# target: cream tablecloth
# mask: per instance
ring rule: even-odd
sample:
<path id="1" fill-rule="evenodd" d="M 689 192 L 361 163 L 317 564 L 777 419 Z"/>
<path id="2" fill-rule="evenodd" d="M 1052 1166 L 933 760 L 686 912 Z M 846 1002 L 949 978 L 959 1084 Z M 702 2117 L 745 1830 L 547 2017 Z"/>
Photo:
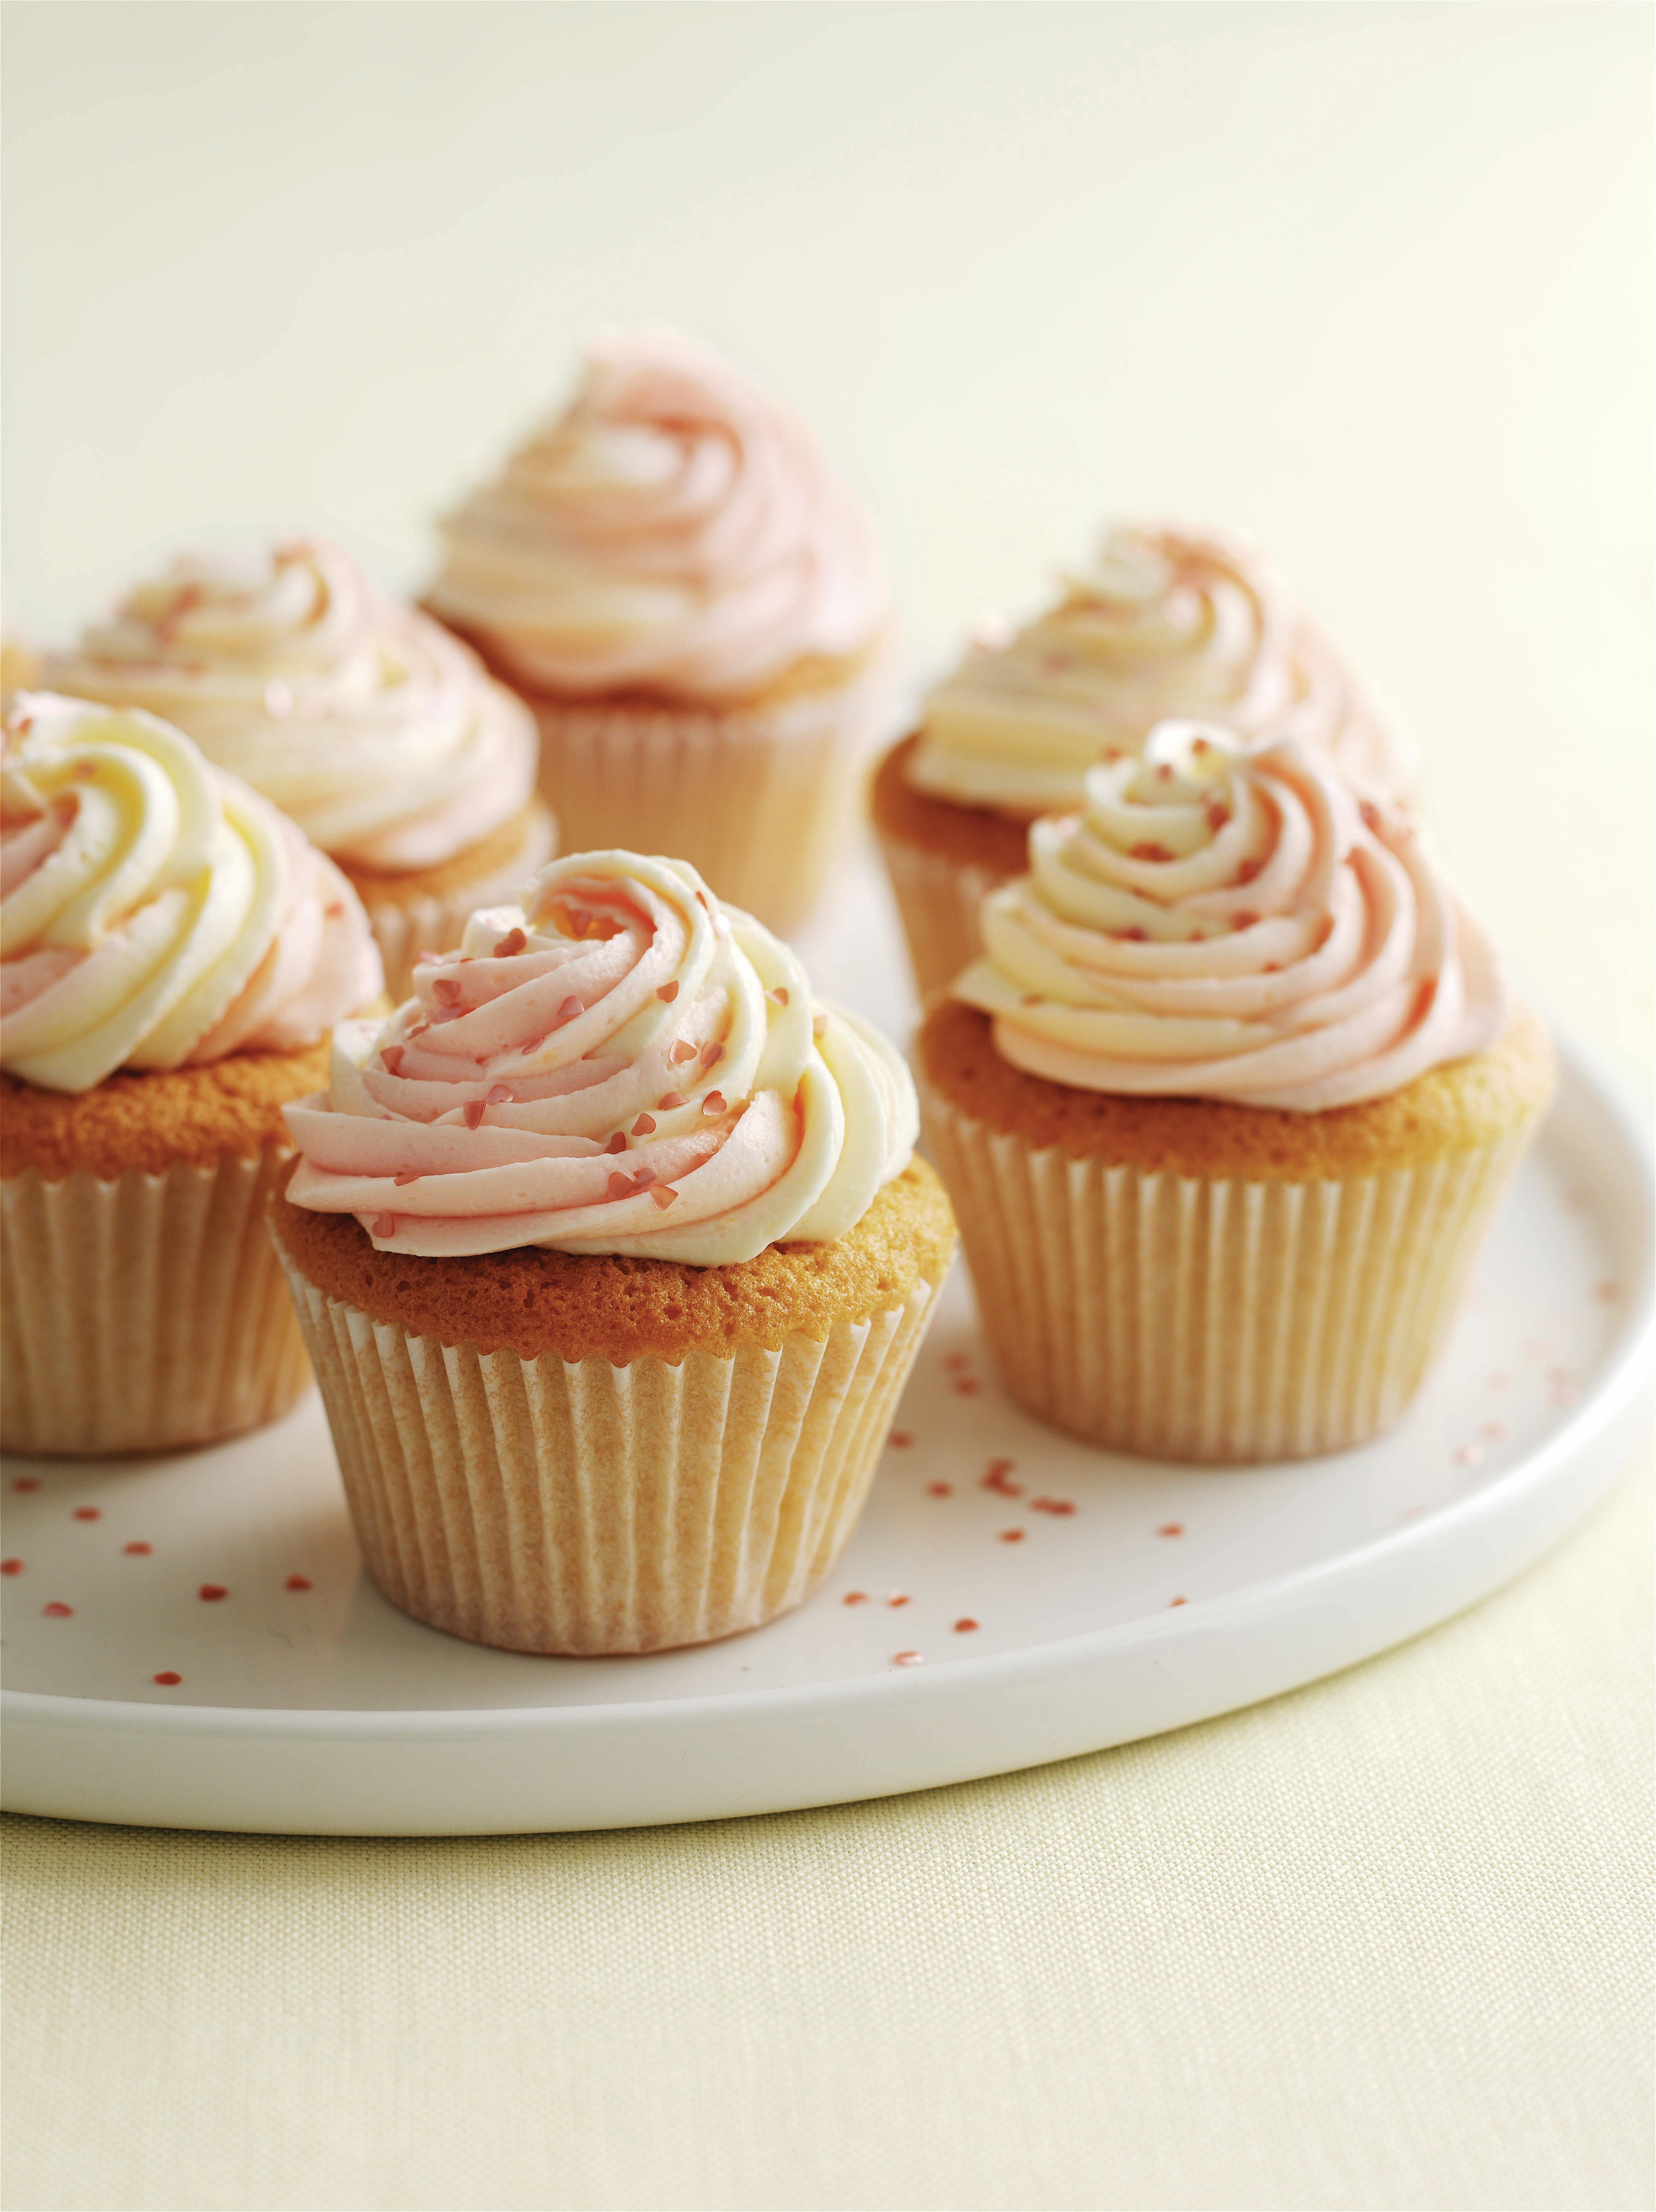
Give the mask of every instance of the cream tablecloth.
<path id="1" fill-rule="evenodd" d="M 323 523 L 412 580 L 428 560 L 428 520 L 556 390 L 579 330 L 603 317 L 679 319 L 742 351 L 798 397 L 878 495 L 917 659 L 937 658 L 982 610 L 1027 604 L 1104 512 L 1173 509 L 1247 526 L 1270 544 L 1419 732 L 1440 837 L 1532 979 L 1635 1079 L 1650 1069 L 1650 15 L 1628 6 L 650 9 L 13 8 L 7 32 L 7 615 L 50 635 L 182 536 Z M 12 2212 L 63 2207 L 1633 2207 L 1650 2204 L 1650 1465 L 1521 1583 L 1421 1642 L 1271 1705 L 1144 1745 L 915 1798 L 679 1831 L 429 1843 L 271 1840 L 7 1823 L 6 2193 Z"/>

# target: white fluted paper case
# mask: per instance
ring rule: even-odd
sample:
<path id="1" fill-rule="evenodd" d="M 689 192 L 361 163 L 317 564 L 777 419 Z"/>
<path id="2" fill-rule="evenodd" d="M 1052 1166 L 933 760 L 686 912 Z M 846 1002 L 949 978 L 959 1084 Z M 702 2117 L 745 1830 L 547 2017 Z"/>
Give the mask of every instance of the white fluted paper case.
<path id="1" fill-rule="evenodd" d="M 446 951 L 461 945 L 466 924 L 473 909 L 516 899 L 556 848 L 555 824 L 538 805 L 527 817 L 517 848 L 495 866 L 446 891 L 428 890 L 398 898 L 379 887 L 385 880 L 359 871 L 350 879 L 361 899 L 383 960 L 385 992 L 395 1006 L 412 994 L 416 957 L 423 951 Z"/>
<path id="2" fill-rule="evenodd" d="M 731 1357 L 692 1347 L 676 1364 L 651 1355 L 628 1364 L 446 1346 L 329 1297 L 288 1264 L 289 1280 L 325 1398 L 357 1534 L 372 1578 L 391 1602 L 425 1624 L 498 1648 L 574 1655 L 634 1653 L 695 1644 L 758 1626 L 801 1603 L 833 1568 L 861 1509 L 936 1294 L 922 1278 L 901 1308 L 835 1326 L 825 1341 L 795 1334 L 778 1352 L 744 1346 Z"/>
<path id="3" fill-rule="evenodd" d="M 983 952 L 978 911 L 985 896 L 1007 878 L 976 863 L 955 860 L 944 854 L 880 835 L 878 842 L 896 900 L 919 993 L 923 998 L 947 988 L 961 972 Z"/>
<path id="4" fill-rule="evenodd" d="M 303 1343 L 264 1218 L 287 1149 L 273 1146 L 254 1158 L 227 1155 L 208 1165 L 179 1164 L 160 1175 L 131 1170 L 109 1182 L 82 1172 L 50 1182 L 31 1168 L 0 1183 L 0 1435 L 7 1449 L 21 1453 L 99 1455 L 171 1449 L 210 1443 L 275 1419 L 294 1403 L 310 1381 Z"/>
<path id="5" fill-rule="evenodd" d="M 1378 1436 L 1401 1417 L 1443 1344 L 1495 1204 L 1532 1133 L 1532 1122 L 1481 1148 L 1444 1154 L 1411 1169 L 1340 1181 L 1240 1181 L 1151 1173 L 1029 1145 L 968 1116 L 923 1081 L 919 1088 L 928 1151 L 951 1194 L 992 1358 L 1007 1391 L 1037 1415 L 1093 1443 L 1122 1452 L 1200 1462 L 1257 1462 L 1331 1452 Z"/>
<path id="6" fill-rule="evenodd" d="M 719 896 L 785 935 L 817 905 L 847 832 L 860 763 L 877 729 L 889 690 L 889 661 L 877 654 L 864 671 L 838 687 L 805 690 L 727 710 L 531 698 L 541 732 L 541 787 L 560 817 L 562 851 L 579 852 L 619 846 L 646 854 L 668 853 L 689 861 Z"/>

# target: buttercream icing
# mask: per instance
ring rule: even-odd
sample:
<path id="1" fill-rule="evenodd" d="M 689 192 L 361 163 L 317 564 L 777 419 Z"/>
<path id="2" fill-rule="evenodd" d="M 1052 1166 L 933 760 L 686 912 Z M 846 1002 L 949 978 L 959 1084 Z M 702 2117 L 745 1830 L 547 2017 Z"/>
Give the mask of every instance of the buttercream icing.
<path id="1" fill-rule="evenodd" d="M 993 1016 L 995 1047 L 1011 1064 L 1056 1082 L 1095 1091 L 1207 1097 L 1307 1113 L 1386 1096 L 1432 1067 L 1493 1046 L 1506 1027 L 1511 1006 L 1501 965 L 1486 936 L 1442 880 L 1407 815 L 1358 797 L 1323 752 L 1296 737 L 1254 746 L 1216 725 L 1167 721 L 1150 733 L 1143 754 L 1089 770 L 1082 813 L 1037 821 L 1029 833 L 1030 872 L 989 895 L 980 912 L 986 955 L 955 980 L 952 994 Z"/>
<path id="2" fill-rule="evenodd" d="M 993 808 L 1022 818 L 1079 805 L 1086 769 L 1108 752 L 1138 753 L 1153 725 L 1172 716 L 1215 720 L 1248 736 L 1294 735 L 1329 751 L 1354 780 L 1379 796 L 1400 796 L 1410 781 L 1405 750 L 1363 704 L 1334 651 L 1288 598 L 1258 554 L 1232 538 L 1169 527 L 1113 529 L 1091 568 L 1071 580 L 1059 604 L 1014 635 L 982 640 L 928 696 L 909 780 L 919 788 L 961 804 Z"/>
<path id="3" fill-rule="evenodd" d="M 15 700 L 0 763 L 0 1066 L 45 1089 L 85 1092 L 118 1068 L 170 1069 L 256 1049 L 290 1050 L 317 1042 L 334 1021 L 373 1000 L 383 986 L 379 959 L 361 903 L 340 871 L 247 785 L 212 768 L 185 736 L 154 716 L 39 693 Z"/>
<path id="4" fill-rule="evenodd" d="M 912 1079 L 892 1047 L 855 1016 L 814 1001 L 802 967 L 789 949 L 748 915 L 716 900 L 688 864 L 610 850 L 559 859 L 540 872 L 522 904 L 480 911 L 470 921 L 463 949 L 418 965 L 415 994 L 385 1024 L 343 1024 L 335 1030 L 330 1090 L 285 1110 L 300 1160 L 288 1192 L 296 1205 L 355 1213 L 379 1249 L 428 1255 L 475 1254 L 537 1245 L 563 1251 L 669 1258 L 705 1267 L 745 1261 L 778 1241 L 828 1242 L 846 1231 L 910 1158 L 919 1125 Z"/>
<path id="5" fill-rule="evenodd" d="M 879 633 L 886 599 L 872 534 L 851 493 L 827 466 L 804 423 L 751 378 L 701 344 L 672 332 L 646 330 L 595 346 L 573 403 L 511 456 L 502 473 L 444 520 L 446 562 L 428 597 L 435 611 L 482 638 L 500 659 L 533 684 L 575 696 L 639 689 L 685 700 L 721 702 L 752 695 L 805 659 L 860 654 Z"/>
<path id="6" fill-rule="evenodd" d="M 274 801 L 320 848 L 367 869 L 398 873 L 438 866 L 487 836 L 525 806 L 535 785 L 538 742 L 531 715 L 508 690 L 490 679 L 474 653 L 434 620 L 388 596 L 337 543 L 310 538 L 258 553 L 186 555 L 130 592 L 109 620 L 88 627 L 74 651 L 52 658 L 46 675 L 56 690 L 150 711 L 185 731 L 211 758 Z"/>

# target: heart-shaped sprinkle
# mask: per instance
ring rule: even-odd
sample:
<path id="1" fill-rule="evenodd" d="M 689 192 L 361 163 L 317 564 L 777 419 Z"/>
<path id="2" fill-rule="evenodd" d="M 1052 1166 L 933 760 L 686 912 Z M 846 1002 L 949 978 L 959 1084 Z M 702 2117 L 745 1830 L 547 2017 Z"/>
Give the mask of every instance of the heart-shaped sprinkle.
<path id="1" fill-rule="evenodd" d="M 434 979 L 432 986 L 434 996 L 444 1006 L 452 1006 L 459 1000 L 462 987 L 458 980 L 451 976 L 444 975 Z"/>
<path id="2" fill-rule="evenodd" d="M 650 1195 L 653 1203 L 658 1208 L 664 1211 L 676 1202 L 678 1194 L 676 1190 L 664 1185 L 659 1185 L 651 1189 Z"/>
<path id="3" fill-rule="evenodd" d="M 313 1587 L 310 1578 L 297 1573 L 288 1576 L 284 1583 L 284 1589 L 289 1592 L 299 1592 L 308 1591 Z"/>
<path id="4" fill-rule="evenodd" d="M 523 928 L 515 927 L 496 942 L 494 948 L 494 956 L 497 957 L 509 957 L 525 951 L 527 941 Z"/>
<path id="5" fill-rule="evenodd" d="M 42 1608 L 44 1615 L 50 1618 L 64 1618 L 71 1617 L 73 1610 L 71 1607 L 61 1601 L 48 1601 Z"/>
<path id="6" fill-rule="evenodd" d="M 676 1091 L 670 1091 L 662 1096 L 658 1103 L 659 1110 L 670 1111 L 681 1108 L 687 1103 L 685 1094 Z"/>
<path id="7" fill-rule="evenodd" d="M 671 1004 L 676 1000 L 680 987 L 678 981 L 675 981 L 657 988 L 656 994 L 658 1000 L 666 1004 Z"/>
<path id="8" fill-rule="evenodd" d="M 198 1589 L 198 1597 L 202 1601 L 215 1602 L 226 1599 L 230 1593 L 227 1587 L 210 1583 L 203 1583 Z"/>
<path id="9" fill-rule="evenodd" d="M 706 1095 L 701 1103 L 701 1110 L 704 1115 L 711 1117 L 721 1115 L 725 1111 L 725 1101 L 721 1092 L 714 1091 Z"/>
<path id="10" fill-rule="evenodd" d="M 393 1213 L 385 1212 L 377 1216 L 373 1225 L 373 1233 L 375 1237 L 384 1240 L 394 1237 L 397 1232 L 397 1218 Z"/>
<path id="11" fill-rule="evenodd" d="M 176 1686 L 182 1682 L 182 1675 L 174 1670 L 164 1670 L 155 1674 L 152 1678 L 155 1684 L 163 1686 Z"/>
<path id="12" fill-rule="evenodd" d="M 635 1135 L 646 1135 L 654 1132 L 657 1125 L 653 1117 L 647 1113 L 640 1113 L 633 1126 L 632 1133 Z"/>

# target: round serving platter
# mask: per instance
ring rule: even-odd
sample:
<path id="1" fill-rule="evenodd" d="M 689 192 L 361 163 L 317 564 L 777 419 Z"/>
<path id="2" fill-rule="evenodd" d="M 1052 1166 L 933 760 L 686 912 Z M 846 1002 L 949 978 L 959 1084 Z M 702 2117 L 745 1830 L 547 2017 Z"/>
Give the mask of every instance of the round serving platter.
<path id="1" fill-rule="evenodd" d="M 1314 1461 L 1234 1470 L 1161 1464 L 1101 1454 L 1029 1420 L 999 1394 L 982 1351 L 965 1270 L 956 1267 L 907 1391 L 865 1516 L 837 1571 L 807 1607 L 763 1630 L 699 1650 L 621 1660 L 563 1660 L 493 1652 L 417 1626 L 383 1601 L 360 1569 L 320 1402 L 313 1394 L 282 1423 L 218 1449 L 132 1462 L 4 1461 L 4 1806 L 21 1812 L 166 1826 L 390 1835 L 596 1828 L 744 1814 L 896 1793 L 1040 1763 L 1155 1734 L 1250 1704 L 1356 1662 L 1442 1620 L 1513 1577 L 1580 1519 L 1613 1481 L 1649 1419 L 1653 1341 L 1651 1177 L 1641 1127 L 1577 1054 L 1566 1054 L 1556 1106 L 1502 1206 L 1445 1358 L 1399 1430 L 1373 1446 Z M 869 975 L 857 928 L 818 947 L 815 972 Z M 843 985 L 840 994 L 891 1022 L 901 1010 Z"/>

